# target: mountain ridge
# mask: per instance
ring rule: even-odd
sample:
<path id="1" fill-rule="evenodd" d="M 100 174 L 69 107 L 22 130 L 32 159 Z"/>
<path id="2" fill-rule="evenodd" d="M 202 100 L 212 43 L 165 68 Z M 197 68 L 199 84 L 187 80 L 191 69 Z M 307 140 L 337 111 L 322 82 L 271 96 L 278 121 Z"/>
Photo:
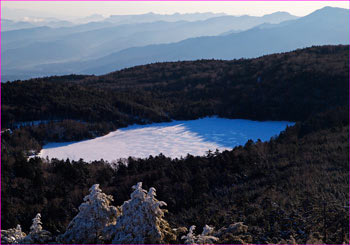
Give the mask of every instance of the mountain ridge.
<path id="1" fill-rule="evenodd" d="M 285 52 L 314 45 L 341 44 L 348 44 L 349 23 L 348 22 L 348 11 L 340 8 L 325 8 L 306 16 L 277 24 L 270 24 L 266 29 L 259 25 L 248 30 L 221 36 L 214 36 L 210 37 L 206 36 L 190 38 L 179 42 L 164 44 L 149 45 L 140 47 L 128 48 L 122 50 L 97 59 L 92 59 L 80 62 L 56 63 L 34 66 L 28 70 L 17 71 L 17 74 L 25 74 L 30 71 L 34 74 L 38 74 L 50 75 L 42 71 L 49 71 L 53 74 L 61 75 L 73 73 L 86 74 L 101 74 L 128 67 L 156 62 L 204 59 L 223 59 L 227 60 L 237 58 L 251 58 L 272 53 L 281 52 Z M 11 73 L 15 72 L 15 70 L 8 72 Z"/>
<path id="2" fill-rule="evenodd" d="M 3 75 L 8 76 L 8 73 L 19 74 L 27 70 L 36 65 L 51 63 L 75 61 L 100 58 L 111 53 L 135 46 L 143 46 L 151 44 L 171 43 L 193 37 L 218 35 L 225 31 L 233 30 L 241 31 L 262 23 L 267 22 L 276 23 L 285 19 L 296 18 L 290 15 L 283 15 L 283 16 L 271 14 L 266 17 L 242 16 L 243 17 L 229 16 L 221 16 L 193 22 L 180 21 L 174 22 L 170 22 L 158 21 L 150 23 L 121 25 L 107 22 L 98 22 L 66 28 L 46 28 L 30 29 L 22 31 L 3 32 L 3 39 L 2 57 L 4 61 L 2 65 Z M 32 74 L 43 73 L 43 69 L 40 68 L 36 73 L 34 68 Z M 59 50 L 56 53 L 51 50 Z M 36 40 L 40 40 L 40 42 L 33 42 Z"/>

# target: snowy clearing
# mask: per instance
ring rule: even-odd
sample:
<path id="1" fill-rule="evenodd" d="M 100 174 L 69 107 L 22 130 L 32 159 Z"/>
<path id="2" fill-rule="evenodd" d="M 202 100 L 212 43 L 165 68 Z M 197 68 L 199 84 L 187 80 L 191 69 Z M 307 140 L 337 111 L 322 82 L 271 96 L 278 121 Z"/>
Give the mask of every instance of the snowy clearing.
<path id="1" fill-rule="evenodd" d="M 187 121 L 175 121 L 167 123 L 156 123 L 148 125 L 135 125 L 120 129 L 98 138 L 78 142 L 50 143 L 44 146 L 39 156 L 45 158 L 47 157 L 52 158 L 78 160 L 81 158 L 87 161 L 91 161 L 103 159 L 111 162 L 118 159 L 131 157 L 144 158 L 161 154 L 173 158 L 184 156 L 188 154 L 199 156 L 205 155 L 209 149 L 213 151 L 217 149 L 221 150 L 231 149 L 236 146 L 245 144 L 248 139 L 267 141 L 273 136 L 277 135 L 288 126 L 295 125 L 291 122 L 279 121 L 268 121 L 264 122 L 236 119 L 227 119 L 213 117 Z"/>

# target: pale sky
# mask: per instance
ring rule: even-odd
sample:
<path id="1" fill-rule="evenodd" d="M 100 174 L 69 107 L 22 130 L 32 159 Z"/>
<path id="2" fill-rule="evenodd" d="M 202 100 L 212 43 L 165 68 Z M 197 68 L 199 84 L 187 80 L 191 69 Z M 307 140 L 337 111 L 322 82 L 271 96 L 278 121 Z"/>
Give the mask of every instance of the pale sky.
<path id="1" fill-rule="evenodd" d="M 151 12 L 165 14 L 172 14 L 176 12 L 183 13 L 205 12 L 224 13 L 232 15 L 242 15 L 246 14 L 255 16 L 259 16 L 272 13 L 278 11 L 285 11 L 297 16 L 304 16 L 316 10 L 326 6 L 331 6 L 345 8 L 349 9 L 349 1 L 238 1 L 161 1 L 72 1 L 1 1 L 1 10 L 3 18 L 8 18 L 6 11 L 9 9 L 20 9 L 28 11 L 28 16 L 41 15 L 35 17 L 51 17 L 64 18 L 83 17 L 95 14 L 100 14 L 106 16 L 120 14 L 120 15 L 135 14 L 139 14 Z"/>

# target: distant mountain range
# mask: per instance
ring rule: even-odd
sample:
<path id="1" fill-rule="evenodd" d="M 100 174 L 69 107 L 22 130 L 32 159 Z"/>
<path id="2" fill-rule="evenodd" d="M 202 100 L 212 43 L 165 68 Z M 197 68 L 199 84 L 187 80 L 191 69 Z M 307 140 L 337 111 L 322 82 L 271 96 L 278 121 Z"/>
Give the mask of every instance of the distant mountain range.
<path id="1" fill-rule="evenodd" d="M 224 32 L 233 30 L 239 31 L 248 29 L 263 23 L 277 23 L 284 19 L 290 19 L 294 17 L 287 14 L 282 15 L 279 13 L 261 17 L 244 16 L 240 17 L 228 16 L 217 17 L 202 21 L 196 21 L 192 22 L 184 21 L 169 22 L 161 21 L 145 23 L 122 25 L 114 25 L 109 22 L 95 22 L 67 28 L 55 28 L 41 27 L 23 30 L 10 31 L 3 33 L 2 44 L 3 42 L 2 51 L 3 64 L 8 68 L 13 67 L 32 66 L 38 64 L 52 62 L 60 62 L 68 60 L 79 60 L 85 58 L 95 58 L 104 56 L 127 48 L 152 44 L 175 42 L 181 41 L 188 38 L 194 37 L 218 35 Z"/>
<path id="2" fill-rule="evenodd" d="M 272 53 L 283 52 L 314 45 L 339 44 L 349 44 L 349 14 L 347 9 L 326 7 L 301 18 L 296 17 L 284 12 L 279 12 L 261 17 L 243 16 L 221 16 L 197 21 L 154 22 L 123 25 L 117 25 L 125 20 L 119 16 L 109 17 L 117 23 L 105 22 L 97 22 L 66 28 L 36 28 L 2 33 L 4 41 L 2 39 L 2 81 L 50 75 L 60 75 L 73 73 L 96 74 L 101 74 L 128 67 L 150 63 L 168 61 L 207 59 L 227 59 L 250 58 Z M 149 14 L 140 17 L 144 22 L 155 14 Z"/>
<path id="3" fill-rule="evenodd" d="M 197 21 L 204 20 L 215 17 L 226 16 L 226 14 L 224 13 L 210 13 L 212 12 L 204 13 L 190 13 L 184 14 L 176 13 L 168 15 L 166 14 L 158 14 L 150 12 L 150 13 L 143 14 L 137 15 L 113 15 L 105 20 L 114 23 L 123 24 L 148 23 L 158 21 L 174 22 L 179 21 Z"/>
<path id="4" fill-rule="evenodd" d="M 3 12 L 10 12 L 10 14 L 5 16 L 11 16 L 15 19 L 5 18 L 1 19 L 1 32 L 16 30 L 26 29 L 45 26 L 55 28 L 66 27 L 70 27 L 78 25 L 85 24 L 92 22 L 103 22 L 106 24 L 120 25 L 142 23 L 148 23 L 160 21 L 172 22 L 181 21 L 194 21 L 205 20 L 210 18 L 222 16 L 227 16 L 223 13 L 195 13 L 181 14 L 177 13 L 170 15 L 164 15 L 160 14 L 150 13 L 135 15 L 111 15 L 110 17 L 106 18 L 98 14 L 94 14 L 86 17 L 68 20 L 63 20 L 55 18 L 50 18 L 46 17 L 42 18 L 38 17 L 32 17 L 36 13 L 29 14 L 27 17 L 25 10 L 17 10 L 15 11 L 11 9 L 5 8 Z"/>
<path id="5" fill-rule="evenodd" d="M 53 75 L 52 71 L 37 71 L 37 66 L 53 63 L 74 61 L 81 62 L 102 57 L 132 47 L 141 47 L 147 45 L 177 42 L 194 37 L 219 35 L 230 31 L 239 32 L 264 23 L 278 23 L 285 20 L 296 19 L 296 17 L 284 12 L 277 12 L 262 17 L 246 16 L 231 16 L 220 14 L 205 13 L 185 14 L 161 15 L 152 13 L 139 15 L 112 16 L 106 20 L 67 27 L 54 28 L 46 26 L 2 32 L 2 48 L 1 52 L 3 81 L 20 78 L 24 78 L 48 74 Z M 92 19 L 100 16 L 91 16 Z"/>

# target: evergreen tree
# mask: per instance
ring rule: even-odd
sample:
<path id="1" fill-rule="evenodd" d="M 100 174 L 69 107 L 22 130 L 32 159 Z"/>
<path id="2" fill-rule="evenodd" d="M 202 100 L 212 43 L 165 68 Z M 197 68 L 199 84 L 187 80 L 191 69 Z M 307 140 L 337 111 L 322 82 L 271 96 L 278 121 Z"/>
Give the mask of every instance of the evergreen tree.
<path id="1" fill-rule="evenodd" d="M 30 233 L 38 233 L 43 230 L 42 229 L 41 215 L 39 212 L 33 220 L 33 223 L 31 227 L 30 228 Z"/>
<path id="2" fill-rule="evenodd" d="M 117 218 L 117 223 L 114 227 L 114 236 L 113 243 L 119 244 L 120 243 L 166 243 L 175 240 L 176 236 L 170 227 L 167 221 L 163 218 L 166 211 L 160 208 L 162 206 L 166 206 L 165 202 L 156 199 L 156 191 L 153 187 L 149 189 L 148 194 L 142 187 L 142 182 L 140 182 L 133 186 L 134 191 L 131 195 L 131 199 L 125 202 L 122 206 L 122 215 Z"/>
<path id="3" fill-rule="evenodd" d="M 58 241 L 64 243 L 94 243 L 98 242 L 101 238 L 100 238 L 102 230 L 107 226 L 115 224 L 117 217 L 119 213 L 118 209 L 110 204 L 113 200 L 112 196 L 104 194 L 100 188 L 99 189 L 99 184 L 94 184 L 90 189 L 90 194 L 84 197 L 84 203 L 81 204 L 79 208 L 79 212 L 69 224 L 65 233 L 57 238 Z"/>
<path id="4" fill-rule="evenodd" d="M 46 243 L 50 241 L 52 241 L 52 236 L 50 232 L 42 229 L 41 215 L 42 214 L 38 213 L 33 220 L 33 222 L 30 228 L 30 233 L 23 239 L 23 243 L 27 243 L 31 244 L 36 243 Z"/>

